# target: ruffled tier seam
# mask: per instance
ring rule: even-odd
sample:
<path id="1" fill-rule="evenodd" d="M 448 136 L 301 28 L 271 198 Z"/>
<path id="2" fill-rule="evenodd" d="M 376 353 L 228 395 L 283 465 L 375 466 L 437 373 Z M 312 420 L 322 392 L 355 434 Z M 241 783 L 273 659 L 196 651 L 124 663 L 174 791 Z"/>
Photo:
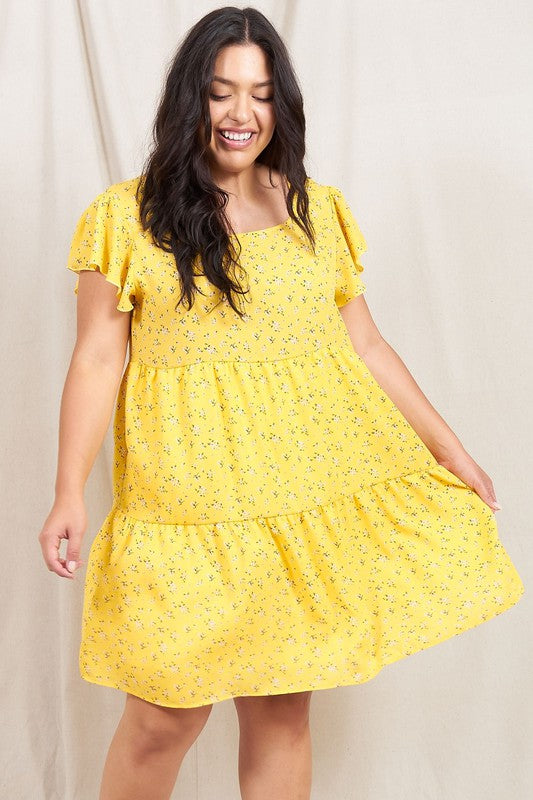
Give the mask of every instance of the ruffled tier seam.
<path id="1" fill-rule="evenodd" d="M 304 514 L 322 510 L 346 501 L 353 500 L 357 501 L 357 492 L 345 495 L 340 495 L 327 503 L 317 505 L 298 511 L 234 519 L 226 519 L 222 521 L 214 521 L 187 523 L 156 522 L 137 518 L 125 511 L 115 504 L 109 513 L 110 516 L 118 514 L 126 518 L 145 525 L 184 527 L 190 526 L 199 527 L 205 526 L 218 527 L 226 525 L 246 524 L 260 520 L 266 520 L 279 518 L 300 517 Z M 363 487 L 358 491 L 364 491 L 380 485 L 403 479 L 413 475 L 425 475 L 444 468 L 436 462 L 434 466 L 423 469 L 417 469 L 368 484 Z"/>
<path id="2" fill-rule="evenodd" d="M 158 366 L 154 366 L 138 360 L 130 359 L 127 366 L 131 365 L 140 371 L 159 372 L 169 372 L 199 366 L 206 364 L 214 365 L 235 364 L 243 365 L 276 363 L 284 361 L 305 361 L 325 350 L 330 350 L 343 351 L 347 349 L 352 354 L 359 357 L 349 342 L 341 338 L 333 340 L 318 348 L 291 355 L 278 358 L 266 359 L 201 359 L 168 367 Z"/>

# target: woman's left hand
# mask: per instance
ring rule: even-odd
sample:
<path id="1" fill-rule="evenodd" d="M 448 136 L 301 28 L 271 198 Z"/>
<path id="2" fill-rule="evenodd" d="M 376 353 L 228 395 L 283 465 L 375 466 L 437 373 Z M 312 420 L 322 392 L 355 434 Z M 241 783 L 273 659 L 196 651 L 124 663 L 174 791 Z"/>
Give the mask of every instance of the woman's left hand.
<path id="1" fill-rule="evenodd" d="M 476 492 L 485 503 L 490 507 L 493 512 L 501 510 L 501 506 L 497 503 L 494 487 L 490 477 L 474 460 L 466 451 L 462 451 L 453 456 L 441 459 L 437 458 L 438 463 L 458 477 L 467 485 Z"/>

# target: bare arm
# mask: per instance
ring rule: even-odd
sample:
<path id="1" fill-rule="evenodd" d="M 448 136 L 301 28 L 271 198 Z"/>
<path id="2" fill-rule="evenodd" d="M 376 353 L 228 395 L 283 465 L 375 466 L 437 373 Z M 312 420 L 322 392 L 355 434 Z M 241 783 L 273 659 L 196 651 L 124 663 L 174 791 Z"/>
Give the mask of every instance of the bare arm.
<path id="1" fill-rule="evenodd" d="M 347 328 L 351 340 L 355 350 L 365 363 L 373 376 L 410 424 L 438 461 L 445 460 L 455 453 L 464 449 L 459 439 L 426 397 L 405 364 L 400 357 L 382 336 L 373 319 L 362 293 L 339 309 Z"/>
<path id="2" fill-rule="evenodd" d="M 84 487 L 108 428 L 123 370 L 130 329 L 130 314 L 116 309 L 116 287 L 107 281 L 99 272 L 85 270 L 80 273 L 77 308 L 77 336 L 61 399 L 59 427 L 58 457 L 54 504 L 39 536 L 44 557 L 49 569 L 64 577 L 73 577 L 66 565 L 74 560 L 78 566 L 82 538 L 85 532 L 86 518 L 83 500 Z M 59 559 L 59 548 L 62 537 L 68 539 L 67 559 Z"/>
<path id="3" fill-rule="evenodd" d="M 426 397 L 403 361 L 381 334 L 372 317 L 363 294 L 359 294 L 339 309 L 354 348 L 378 383 L 407 420 L 438 462 L 453 472 L 478 493 L 488 504 L 498 508 L 492 482 L 489 477 L 469 455 L 456 435 Z"/>

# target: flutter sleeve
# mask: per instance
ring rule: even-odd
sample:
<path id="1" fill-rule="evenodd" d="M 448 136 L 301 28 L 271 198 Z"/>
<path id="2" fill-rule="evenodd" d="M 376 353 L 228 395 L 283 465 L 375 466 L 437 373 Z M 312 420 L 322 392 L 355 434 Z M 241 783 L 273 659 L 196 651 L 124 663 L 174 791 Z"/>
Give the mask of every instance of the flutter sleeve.
<path id="1" fill-rule="evenodd" d="M 333 208 L 333 219 L 336 236 L 336 277 L 335 300 L 337 306 L 341 307 L 354 297 L 364 292 L 366 288 L 360 277 L 360 273 L 365 269 L 360 262 L 360 256 L 367 248 L 365 239 L 341 190 L 335 187 L 328 187 Z"/>
<path id="2" fill-rule="evenodd" d="M 130 268 L 131 242 L 131 232 L 126 213 L 121 208 L 120 197 L 109 188 L 97 196 L 79 217 L 71 242 L 67 263 L 68 269 L 79 274 L 81 270 L 100 271 L 117 289 L 117 310 L 128 312 L 134 308 L 135 296 L 135 288 Z M 79 277 L 73 291 L 78 294 Z"/>

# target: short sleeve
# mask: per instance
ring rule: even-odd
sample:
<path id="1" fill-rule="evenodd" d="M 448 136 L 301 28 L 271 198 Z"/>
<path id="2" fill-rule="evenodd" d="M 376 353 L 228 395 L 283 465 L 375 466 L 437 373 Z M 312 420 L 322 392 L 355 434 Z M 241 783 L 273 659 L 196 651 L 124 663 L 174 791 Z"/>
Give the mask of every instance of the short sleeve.
<path id="1" fill-rule="evenodd" d="M 106 280 L 117 287 L 117 309 L 126 312 L 134 309 L 135 291 L 130 268 L 131 242 L 131 223 L 128 223 L 127 215 L 121 207 L 120 196 L 114 193 L 111 189 L 107 189 L 96 197 L 80 216 L 73 235 L 67 262 L 67 268 L 72 271 L 78 273 L 82 270 L 98 271 L 105 275 Z M 73 291 L 78 294 L 79 277 Z"/>
<path id="2" fill-rule="evenodd" d="M 341 307 L 354 297 L 364 292 L 366 288 L 359 275 L 364 269 L 360 261 L 360 256 L 367 248 L 365 239 L 341 190 L 330 186 L 329 191 L 333 209 L 333 219 L 336 236 L 336 275 L 335 302 L 337 306 Z"/>

